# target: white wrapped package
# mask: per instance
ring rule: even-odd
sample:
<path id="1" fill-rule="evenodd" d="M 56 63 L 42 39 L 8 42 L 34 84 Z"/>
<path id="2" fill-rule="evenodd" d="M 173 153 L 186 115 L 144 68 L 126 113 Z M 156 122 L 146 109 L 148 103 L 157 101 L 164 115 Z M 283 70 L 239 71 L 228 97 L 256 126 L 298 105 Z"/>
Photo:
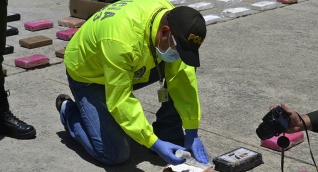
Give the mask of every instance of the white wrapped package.
<path id="1" fill-rule="evenodd" d="M 186 0 L 169 0 L 169 2 L 175 5 L 186 3 Z"/>
<path id="2" fill-rule="evenodd" d="M 217 2 L 218 4 L 228 6 L 238 4 L 242 2 L 244 0 L 216 0 L 216 4 Z"/>
<path id="3" fill-rule="evenodd" d="M 199 11 L 206 10 L 212 8 L 213 8 L 214 5 L 212 3 L 208 2 L 200 2 L 198 3 L 190 4 L 187 6 L 195 9 Z"/>
<path id="4" fill-rule="evenodd" d="M 212 167 L 207 169 L 203 169 L 196 167 L 185 164 L 182 164 L 178 165 L 170 165 L 166 166 L 163 172 L 167 172 L 171 171 L 176 172 L 214 172 L 214 167 Z"/>
<path id="5" fill-rule="evenodd" d="M 235 18 L 235 17 L 239 17 L 251 14 L 251 10 L 248 8 L 242 7 L 239 7 L 235 8 L 228 8 L 223 10 L 222 13 L 223 16 Z"/>
<path id="6" fill-rule="evenodd" d="M 203 17 L 206 23 L 206 25 L 212 24 L 217 22 L 220 21 L 221 17 L 217 15 L 209 14 L 211 15 L 204 15 Z"/>
<path id="7" fill-rule="evenodd" d="M 273 1 L 262 1 L 260 2 L 256 2 L 258 3 L 251 4 L 251 9 L 258 10 L 268 10 L 280 7 L 282 4 L 281 2 Z"/>

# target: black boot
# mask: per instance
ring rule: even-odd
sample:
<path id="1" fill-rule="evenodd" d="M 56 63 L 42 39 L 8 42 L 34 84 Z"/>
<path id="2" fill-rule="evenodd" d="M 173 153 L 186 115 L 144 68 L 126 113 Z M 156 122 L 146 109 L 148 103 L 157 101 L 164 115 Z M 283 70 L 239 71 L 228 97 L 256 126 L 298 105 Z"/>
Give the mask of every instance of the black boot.
<path id="1" fill-rule="evenodd" d="M 4 120 L 5 122 L 4 115 L 3 113 L 0 113 L 0 135 L 4 135 L 4 129 L 5 127 L 4 128 L 5 124 Z"/>
<path id="2" fill-rule="evenodd" d="M 36 131 L 33 126 L 27 124 L 19 119 L 13 115 L 9 109 L 9 106 L 7 98 L 8 94 L 7 93 L 4 89 L 4 87 L 0 87 L 0 134 L 4 134 L 4 135 L 18 139 L 28 139 L 35 138 L 36 132 Z"/>
<path id="3" fill-rule="evenodd" d="M 4 89 L 4 86 L 0 86 L 0 133 L 1 135 L 4 134 L 5 128 L 5 118 L 4 111 L 5 113 L 8 109 L 9 111 L 9 106 L 7 98 L 7 93 Z"/>
<path id="4" fill-rule="evenodd" d="M 18 139 L 30 139 L 35 138 L 36 132 L 35 128 L 33 126 L 29 125 L 24 122 L 20 120 L 11 113 L 11 111 L 8 111 L 4 113 L 5 119 L 5 126 L 4 133 L 6 136 Z"/>

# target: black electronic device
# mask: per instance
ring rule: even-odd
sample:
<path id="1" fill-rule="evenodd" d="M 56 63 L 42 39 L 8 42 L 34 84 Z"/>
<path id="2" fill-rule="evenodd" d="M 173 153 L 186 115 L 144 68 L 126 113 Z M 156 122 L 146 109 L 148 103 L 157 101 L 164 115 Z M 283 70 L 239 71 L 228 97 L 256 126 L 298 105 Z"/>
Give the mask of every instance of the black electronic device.
<path id="1" fill-rule="evenodd" d="M 7 26 L 6 34 L 7 38 L 9 36 L 16 35 L 20 32 L 19 31 L 16 27 L 11 26 Z"/>
<path id="2" fill-rule="evenodd" d="M 8 45 L 6 43 L 4 54 L 3 55 L 9 54 L 13 53 L 14 50 L 14 46 Z"/>
<path id="3" fill-rule="evenodd" d="M 277 106 L 277 107 L 271 110 L 263 117 L 263 121 L 256 130 L 256 132 L 258 136 L 261 140 L 265 140 L 270 138 L 274 136 L 277 136 L 282 133 L 288 128 L 289 124 L 289 116 L 284 113 L 283 109 L 279 106 Z"/>
<path id="4" fill-rule="evenodd" d="M 17 21 L 21 19 L 21 18 L 20 14 L 12 12 L 8 12 L 10 13 L 7 13 L 7 22 Z"/>

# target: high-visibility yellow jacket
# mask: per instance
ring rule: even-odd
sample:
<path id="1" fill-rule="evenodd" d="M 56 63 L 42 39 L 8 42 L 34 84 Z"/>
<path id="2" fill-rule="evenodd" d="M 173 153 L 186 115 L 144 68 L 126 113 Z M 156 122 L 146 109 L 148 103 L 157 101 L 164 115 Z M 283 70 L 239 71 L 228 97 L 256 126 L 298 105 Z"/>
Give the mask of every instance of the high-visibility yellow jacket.
<path id="1" fill-rule="evenodd" d="M 157 33 L 161 18 L 165 12 L 175 7 L 167 0 L 123 0 L 110 5 L 96 13 L 88 20 L 81 27 L 72 38 L 66 48 L 64 59 L 67 71 L 73 79 L 80 82 L 101 84 L 105 85 L 106 101 L 107 108 L 116 121 L 127 134 L 139 143 L 149 148 L 153 145 L 158 138 L 153 132 L 152 126 L 150 125 L 145 116 L 141 104 L 133 94 L 133 84 L 147 82 L 149 78 L 151 69 L 156 67 L 150 49 L 149 41 L 150 29 L 150 22 L 153 15 L 161 8 L 167 8 L 156 15 L 153 25 L 152 34 L 153 45 Z M 200 121 L 200 104 L 199 100 L 196 76 L 194 67 L 188 66 L 180 60 L 170 63 L 166 63 L 164 71 L 169 93 L 175 104 L 177 110 L 181 117 L 184 129 L 197 129 Z M 161 60 L 158 56 L 158 61 L 160 64 Z"/>

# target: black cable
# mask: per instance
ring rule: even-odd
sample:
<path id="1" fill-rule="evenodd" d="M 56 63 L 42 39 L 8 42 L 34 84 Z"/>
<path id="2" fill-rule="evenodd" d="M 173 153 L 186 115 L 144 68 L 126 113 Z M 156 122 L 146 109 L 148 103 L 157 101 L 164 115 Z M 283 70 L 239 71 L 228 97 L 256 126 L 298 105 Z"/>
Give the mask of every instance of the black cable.
<path id="1" fill-rule="evenodd" d="M 307 127 L 304 121 L 298 113 L 296 112 L 304 127 L 306 134 L 309 147 L 311 157 L 316 168 L 317 172 L 318 172 L 318 168 L 315 161 L 311 148 L 308 132 Z M 284 151 L 286 147 L 284 146 L 287 146 L 282 144 L 285 142 L 281 141 L 284 139 L 281 139 L 280 142 L 279 146 L 282 148 L 281 161 L 281 171 L 283 172 L 284 170 Z M 284 132 L 282 137 L 285 137 L 285 133 Z"/>
<path id="2" fill-rule="evenodd" d="M 281 171 L 283 172 L 284 170 L 284 166 L 283 168 L 284 164 L 284 149 L 286 148 L 282 148 L 281 161 Z"/>
<path id="3" fill-rule="evenodd" d="M 296 112 L 297 113 L 299 117 L 302 122 L 303 125 L 305 129 L 306 134 L 309 147 L 311 157 L 313 161 L 317 171 L 318 172 L 318 169 L 315 161 L 313 155 L 311 148 L 310 141 L 309 142 L 309 137 L 306 125 L 304 121 L 298 113 Z"/>
<path id="4" fill-rule="evenodd" d="M 282 149 L 281 160 L 281 171 L 283 172 L 284 170 L 283 171 L 284 167 L 283 169 L 284 163 L 284 152 L 286 148 L 290 145 L 290 140 L 285 136 L 285 132 L 284 131 L 283 136 L 280 136 L 277 141 L 278 146 Z"/>

